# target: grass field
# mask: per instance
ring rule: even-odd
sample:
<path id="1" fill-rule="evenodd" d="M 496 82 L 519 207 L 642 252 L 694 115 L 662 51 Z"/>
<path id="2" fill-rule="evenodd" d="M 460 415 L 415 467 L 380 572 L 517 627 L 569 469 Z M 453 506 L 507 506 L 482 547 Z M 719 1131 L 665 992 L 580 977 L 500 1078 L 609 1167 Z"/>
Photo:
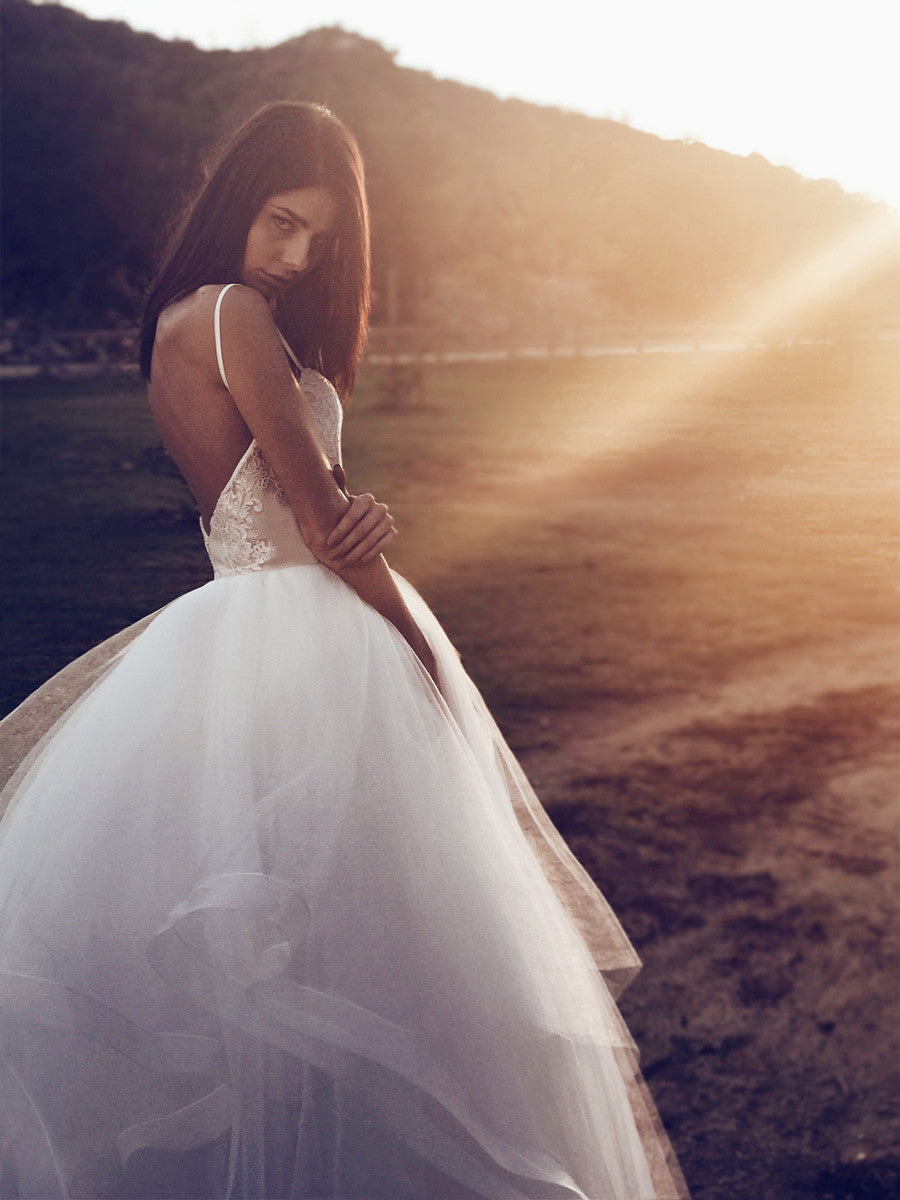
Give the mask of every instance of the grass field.
<path id="1" fill-rule="evenodd" d="M 420 587 L 443 621 L 561 830 L 610 898 L 645 959 L 645 970 L 622 1003 L 696 1200 L 888 1197 L 900 1186 L 900 1046 L 897 735 L 900 730 L 900 570 L 900 354 L 896 345 L 800 348 L 765 355 L 699 354 L 427 367 L 421 400 L 392 396 L 390 375 L 366 373 L 345 421 L 345 453 L 351 485 L 389 501 L 402 533 L 391 562 Z M 209 577 L 193 505 L 159 447 L 138 385 L 35 381 L 6 388 L 2 493 L 6 627 L 3 661 L 4 712 L 76 653 Z"/>

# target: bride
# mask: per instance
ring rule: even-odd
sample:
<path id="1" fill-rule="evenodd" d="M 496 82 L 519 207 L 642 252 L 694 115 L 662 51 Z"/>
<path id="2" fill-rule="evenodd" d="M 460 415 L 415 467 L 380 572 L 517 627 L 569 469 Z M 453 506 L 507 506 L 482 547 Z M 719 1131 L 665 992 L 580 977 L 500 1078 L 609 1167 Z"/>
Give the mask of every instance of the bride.
<path id="1" fill-rule="evenodd" d="M 228 143 L 178 233 L 147 302 L 141 353 L 154 420 L 197 503 L 215 579 L 91 652 L 38 691 L 0 726 L 8 782 L 0 834 L 0 1195 L 26 1197 L 167 1197 L 647 1200 L 685 1195 L 683 1182 L 636 1066 L 636 1051 L 612 999 L 638 968 L 636 957 L 607 905 L 554 830 L 428 607 L 382 557 L 394 530 L 385 506 L 347 493 L 341 464 L 340 423 L 365 338 L 368 307 L 368 219 L 361 161 L 353 138 L 333 115 L 317 105 L 277 103 L 260 110 Z"/>

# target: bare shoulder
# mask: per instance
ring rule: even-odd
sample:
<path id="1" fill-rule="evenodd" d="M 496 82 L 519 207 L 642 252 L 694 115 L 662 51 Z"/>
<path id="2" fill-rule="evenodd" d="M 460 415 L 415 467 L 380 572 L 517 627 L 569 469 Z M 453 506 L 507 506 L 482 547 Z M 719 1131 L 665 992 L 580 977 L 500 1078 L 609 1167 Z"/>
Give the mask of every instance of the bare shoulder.
<path id="1" fill-rule="evenodd" d="M 154 367 L 159 359 L 169 368 L 178 364 L 207 365 L 215 362 L 213 324 L 215 300 L 222 287 L 207 285 L 167 306 L 159 315 L 154 346 Z"/>
<path id="2" fill-rule="evenodd" d="M 167 358 L 176 358 L 207 366 L 215 366 L 215 309 L 224 285 L 212 284 L 202 286 L 192 293 L 169 305 L 160 315 L 156 333 L 155 352 Z M 247 337 L 258 337 L 263 330 L 271 337 L 276 336 L 273 318 L 265 299 L 253 289 L 241 284 L 233 284 L 222 299 L 220 318 L 224 337 L 226 328 L 230 340 L 236 339 L 243 343 Z"/>
<path id="3" fill-rule="evenodd" d="M 272 311 L 266 299 L 251 287 L 235 284 L 223 297 L 220 314 L 221 347 L 223 364 L 232 395 L 240 407 L 242 402 L 251 402 L 252 394 L 257 393 L 262 397 L 276 393 L 283 396 L 294 395 L 296 385 Z"/>
<path id="4" fill-rule="evenodd" d="M 268 302 L 259 292 L 245 285 L 235 283 L 223 298 L 220 313 L 220 317 L 223 339 L 240 344 L 245 349 L 262 346 L 270 348 L 277 345 L 280 353 L 280 344 L 273 314 Z M 213 309 L 218 296 L 217 290 L 213 298 Z"/>

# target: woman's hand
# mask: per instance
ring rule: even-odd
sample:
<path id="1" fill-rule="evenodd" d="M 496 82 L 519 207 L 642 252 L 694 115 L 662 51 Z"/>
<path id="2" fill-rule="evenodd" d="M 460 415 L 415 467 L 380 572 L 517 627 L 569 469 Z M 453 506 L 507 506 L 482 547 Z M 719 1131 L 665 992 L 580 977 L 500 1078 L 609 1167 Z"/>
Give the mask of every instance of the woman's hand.
<path id="1" fill-rule="evenodd" d="M 352 503 L 327 539 L 327 565 L 335 567 L 346 567 L 374 562 L 378 557 L 393 541 L 397 534 L 390 514 L 386 506 L 376 501 L 371 494 L 351 495 L 346 491 L 346 482 L 343 471 L 338 465 L 332 470 L 336 480 Z"/>

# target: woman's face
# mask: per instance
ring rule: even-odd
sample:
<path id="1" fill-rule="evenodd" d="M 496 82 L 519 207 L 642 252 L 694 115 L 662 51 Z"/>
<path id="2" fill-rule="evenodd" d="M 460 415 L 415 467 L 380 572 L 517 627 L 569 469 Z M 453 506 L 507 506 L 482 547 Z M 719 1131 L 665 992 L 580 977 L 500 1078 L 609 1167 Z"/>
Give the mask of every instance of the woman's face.
<path id="1" fill-rule="evenodd" d="M 269 198 L 255 219 L 249 231 L 240 276 L 241 282 L 257 290 L 268 300 L 275 300 L 298 281 L 322 256 L 328 237 L 334 226 L 337 206 L 331 193 L 324 188 L 317 186 L 277 194 Z"/>

